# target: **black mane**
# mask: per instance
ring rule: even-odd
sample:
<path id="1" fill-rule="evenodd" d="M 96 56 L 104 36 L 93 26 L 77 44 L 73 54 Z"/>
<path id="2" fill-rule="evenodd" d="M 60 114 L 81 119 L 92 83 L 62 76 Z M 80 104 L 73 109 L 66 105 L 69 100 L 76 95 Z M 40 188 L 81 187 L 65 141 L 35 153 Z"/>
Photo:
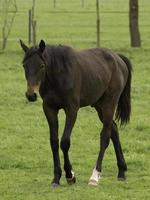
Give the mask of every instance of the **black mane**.
<path id="1" fill-rule="evenodd" d="M 72 48 L 67 46 L 57 45 L 48 45 L 47 44 L 46 49 L 44 53 L 44 57 L 46 57 L 48 68 L 51 67 L 49 68 L 54 68 L 59 72 L 63 70 L 64 69 L 68 69 L 66 68 L 71 67 L 74 61 L 74 59 L 73 59 L 75 54 Z"/>
<path id="2" fill-rule="evenodd" d="M 33 56 L 35 54 L 39 55 L 42 60 L 44 61 L 42 54 L 40 51 L 38 46 L 34 46 L 30 48 L 29 48 L 25 54 L 25 55 L 22 62 L 23 63 L 29 58 Z"/>
<path id="3" fill-rule="evenodd" d="M 24 62 L 29 58 L 33 56 L 33 55 L 37 53 L 38 55 L 38 47 L 36 46 L 29 48 L 25 54 L 22 62 Z"/>

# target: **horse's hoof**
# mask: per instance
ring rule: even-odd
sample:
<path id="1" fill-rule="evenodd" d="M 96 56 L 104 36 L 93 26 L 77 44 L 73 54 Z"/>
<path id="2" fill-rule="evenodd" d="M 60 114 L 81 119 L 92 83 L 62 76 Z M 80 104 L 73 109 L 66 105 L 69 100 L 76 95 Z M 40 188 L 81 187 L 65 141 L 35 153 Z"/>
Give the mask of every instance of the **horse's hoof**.
<path id="1" fill-rule="evenodd" d="M 125 181 L 126 179 L 126 177 L 118 177 L 118 179 L 117 177 L 118 181 Z"/>
<path id="2" fill-rule="evenodd" d="M 88 185 L 95 186 L 97 186 L 99 182 L 95 180 L 90 179 L 88 183 Z"/>
<path id="3" fill-rule="evenodd" d="M 88 185 L 97 186 L 101 177 L 100 176 L 100 172 L 98 171 L 94 168 L 92 175 L 89 180 L 89 181 Z"/>
<path id="4" fill-rule="evenodd" d="M 118 178 L 117 176 L 118 181 L 125 181 L 126 179 L 125 173 L 126 172 L 122 171 L 118 173 Z"/>
<path id="5" fill-rule="evenodd" d="M 75 176 L 72 178 L 66 178 L 68 184 L 71 185 L 75 184 L 76 180 Z"/>
<path id="6" fill-rule="evenodd" d="M 51 183 L 51 187 L 54 188 L 56 188 L 60 186 L 60 184 L 56 183 L 52 182 L 54 183 Z"/>
<path id="7" fill-rule="evenodd" d="M 72 178 L 68 178 L 66 177 L 67 182 L 70 186 L 71 185 L 75 184 L 76 180 L 75 176 L 73 171 L 71 171 L 72 175 Z"/>

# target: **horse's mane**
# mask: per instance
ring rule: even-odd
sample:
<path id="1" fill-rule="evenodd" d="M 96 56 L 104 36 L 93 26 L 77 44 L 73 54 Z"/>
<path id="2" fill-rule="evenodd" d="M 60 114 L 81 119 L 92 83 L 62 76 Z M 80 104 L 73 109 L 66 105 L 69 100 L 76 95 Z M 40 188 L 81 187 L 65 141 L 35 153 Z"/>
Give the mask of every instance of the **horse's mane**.
<path id="1" fill-rule="evenodd" d="M 35 54 L 36 54 L 45 62 L 44 58 L 43 57 L 41 52 L 40 51 L 39 47 L 37 46 L 38 45 L 34 46 L 28 49 L 24 56 L 22 63 L 24 63 L 27 59 L 31 57 Z"/>
<path id="2" fill-rule="evenodd" d="M 47 45 L 46 48 L 46 56 L 48 67 L 53 67 L 51 68 L 55 67 L 55 70 L 61 71 L 63 69 L 68 67 L 72 67 L 72 65 L 74 61 L 75 54 L 74 50 L 70 47 L 61 45 Z"/>
<path id="3" fill-rule="evenodd" d="M 29 48 L 25 54 L 22 62 L 24 62 L 33 55 L 37 53 L 38 55 L 38 46 L 34 46 L 30 48 Z"/>

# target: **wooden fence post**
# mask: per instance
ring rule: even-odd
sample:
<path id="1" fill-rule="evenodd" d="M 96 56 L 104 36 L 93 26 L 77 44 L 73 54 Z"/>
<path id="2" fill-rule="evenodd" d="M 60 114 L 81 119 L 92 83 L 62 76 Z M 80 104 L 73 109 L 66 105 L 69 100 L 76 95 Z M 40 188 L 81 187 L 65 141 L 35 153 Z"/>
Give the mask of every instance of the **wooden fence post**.
<path id="1" fill-rule="evenodd" d="M 85 4 L 84 0 L 81 0 L 81 6 L 83 9 Z"/>
<path id="2" fill-rule="evenodd" d="M 33 0 L 32 11 L 32 19 L 34 19 L 35 7 L 36 0 Z"/>
<path id="3" fill-rule="evenodd" d="M 54 5 L 54 8 L 56 8 L 56 0 L 53 1 Z"/>
<path id="4" fill-rule="evenodd" d="M 36 0 L 33 0 L 32 11 L 32 39 L 33 45 L 36 45 L 36 21 L 34 20 L 35 14 L 35 4 Z"/>
<path id="5" fill-rule="evenodd" d="M 33 45 L 36 45 L 36 27 L 37 23 L 36 25 L 36 20 L 34 20 L 35 5 L 35 0 L 33 0 L 33 4 L 32 9 L 29 10 L 29 17 L 28 32 L 28 38 L 29 46 L 32 42 Z"/>
<path id="6" fill-rule="evenodd" d="M 29 12 L 29 16 L 28 27 L 28 42 L 30 46 L 32 40 L 31 36 L 32 37 L 31 35 L 33 34 L 31 33 L 32 31 L 32 12 L 30 8 Z"/>
<path id="7" fill-rule="evenodd" d="M 36 20 L 33 20 L 32 27 L 33 25 L 33 45 L 36 45 Z"/>
<path id="8" fill-rule="evenodd" d="M 96 11 L 97 17 L 96 21 L 97 31 L 97 47 L 100 47 L 100 21 L 99 8 L 99 0 L 96 0 Z"/>

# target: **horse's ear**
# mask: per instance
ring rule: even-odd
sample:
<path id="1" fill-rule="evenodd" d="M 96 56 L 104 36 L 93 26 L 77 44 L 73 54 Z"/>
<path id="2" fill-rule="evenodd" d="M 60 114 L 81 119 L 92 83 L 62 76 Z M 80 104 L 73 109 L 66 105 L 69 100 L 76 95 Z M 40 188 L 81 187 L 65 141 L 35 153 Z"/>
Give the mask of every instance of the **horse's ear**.
<path id="1" fill-rule="evenodd" d="M 21 39 L 20 41 L 20 44 L 21 46 L 25 53 L 26 51 L 27 53 L 28 48 L 29 49 L 24 43 Z"/>
<path id="2" fill-rule="evenodd" d="M 45 45 L 46 47 L 44 40 L 41 40 L 39 44 L 40 52 L 41 50 L 42 54 L 45 49 Z"/>

